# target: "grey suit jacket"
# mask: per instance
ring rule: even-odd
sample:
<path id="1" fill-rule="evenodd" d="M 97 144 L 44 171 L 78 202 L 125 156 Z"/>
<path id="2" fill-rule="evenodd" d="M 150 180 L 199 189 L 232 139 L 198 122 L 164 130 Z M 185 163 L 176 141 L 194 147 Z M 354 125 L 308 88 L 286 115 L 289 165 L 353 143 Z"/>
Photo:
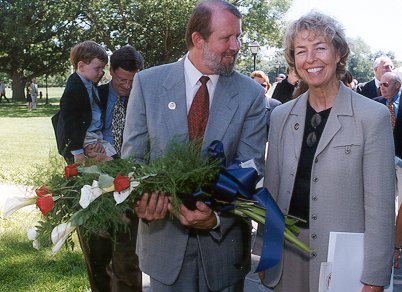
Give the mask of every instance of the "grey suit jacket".
<path id="1" fill-rule="evenodd" d="M 318 291 L 320 264 L 326 261 L 329 236 L 329 231 L 364 232 L 364 269 L 361 278 L 362 282 L 375 285 L 385 285 L 389 284 L 392 263 L 394 236 L 394 195 L 395 187 L 394 148 L 389 113 L 386 108 L 350 90 L 341 83 L 340 88 L 315 154 L 311 172 L 310 195 L 310 246 L 315 252 L 310 261 L 310 291 Z M 283 213 L 288 213 L 296 173 L 301 150 L 305 120 L 306 107 L 308 96 L 308 92 L 298 98 L 279 107 L 272 113 L 268 155 L 266 166 L 265 185 L 274 197 Z"/>
<path id="2" fill-rule="evenodd" d="M 143 162 L 155 159 L 162 154 L 171 139 L 179 139 L 184 142 L 188 141 L 186 98 L 185 93 L 184 60 L 175 63 L 151 68 L 136 74 L 133 87 L 128 104 L 122 151 L 122 158 L 132 157 Z M 215 91 L 204 138 L 204 149 L 214 140 L 222 141 L 228 162 L 238 159 L 242 161 L 254 158 L 258 168 L 263 172 L 264 164 L 264 147 L 266 138 L 265 115 L 265 100 L 263 88 L 247 77 L 235 72 L 229 76 L 220 76 Z M 228 215 L 222 215 L 220 229 L 197 235 L 204 268 L 207 280 L 211 289 L 221 289 L 243 279 L 250 269 L 250 230 L 248 224 L 238 218 Z M 165 219 L 148 223 L 140 222 L 137 246 L 141 270 L 162 283 L 169 285 L 174 283 L 181 269 L 188 238 L 188 230 L 168 215 Z"/>

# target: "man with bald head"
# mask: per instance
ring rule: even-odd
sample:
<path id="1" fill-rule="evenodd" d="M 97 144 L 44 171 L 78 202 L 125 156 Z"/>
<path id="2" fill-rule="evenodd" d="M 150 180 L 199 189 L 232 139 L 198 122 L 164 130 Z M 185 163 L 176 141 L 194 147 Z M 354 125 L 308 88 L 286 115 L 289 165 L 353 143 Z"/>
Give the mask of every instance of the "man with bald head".
<path id="1" fill-rule="evenodd" d="M 368 82 L 358 84 L 356 88 L 356 92 L 367 97 L 372 99 L 379 96 L 382 96 L 381 91 L 379 84 L 384 73 L 393 71 L 394 67 L 392 60 L 387 56 L 381 56 L 376 58 L 373 64 L 373 69 L 375 77 L 374 79 Z"/>
<path id="2" fill-rule="evenodd" d="M 399 75 L 394 72 L 385 72 L 382 77 L 380 84 L 382 95 L 383 96 L 373 99 L 380 102 L 389 107 L 391 114 L 391 122 L 393 126 L 395 148 L 396 164 L 396 199 L 396 208 L 397 212 L 395 242 L 394 264 L 396 268 L 399 268 L 399 261 L 398 259 L 400 255 L 402 246 L 402 210 L 401 206 L 402 186 L 402 113 L 402 107 L 400 104 L 401 87 L 402 81 Z"/>
<path id="3" fill-rule="evenodd" d="M 397 73 L 393 72 L 387 72 L 382 75 L 381 82 L 379 83 L 381 90 L 382 96 L 373 99 L 380 102 L 387 106 L 390 110 L 391 114 L 391 121 L 393 125 L 394 131 L 395 155 L 402 159 L 402 106 L 400 106 L 400 100 L 401 78 Z"/>

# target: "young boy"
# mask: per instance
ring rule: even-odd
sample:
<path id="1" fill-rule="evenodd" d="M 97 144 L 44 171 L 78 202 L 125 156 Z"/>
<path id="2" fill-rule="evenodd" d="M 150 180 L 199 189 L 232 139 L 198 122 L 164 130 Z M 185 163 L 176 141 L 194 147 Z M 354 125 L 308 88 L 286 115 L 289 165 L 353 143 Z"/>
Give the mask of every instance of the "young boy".
<path id="1" fill-rule="evenodd" d="M 55 129 L 57 143 L 60 155 L 61 153 L 69 164 L 72 162 L 82 164 L 85 162 L 84 148 L 91 144 L 98 143 L 102 144 L 104 151 L 99 154 L 96 160 L 100 161 L 105 160 L 111 160 L 116 153 L 114 147 L 108 142 L 104 140 L 101 132 L 103 123 L 103 113 L 96 84 L 104 74 L 103 70 L 108 60 L 108 57 L 105 49 L 93 41 L 85 41 L 73 47 L 70 54 L 70 61 L 76 71 L 69 77 L 63 94 L 60 101 L 60 110 L 52 119 L 53 125 Z"/>

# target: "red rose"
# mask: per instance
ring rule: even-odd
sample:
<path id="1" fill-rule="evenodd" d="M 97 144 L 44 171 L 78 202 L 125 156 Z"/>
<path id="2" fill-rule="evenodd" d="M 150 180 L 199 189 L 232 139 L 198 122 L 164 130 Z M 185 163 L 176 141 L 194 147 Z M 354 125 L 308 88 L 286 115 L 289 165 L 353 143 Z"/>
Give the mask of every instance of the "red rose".
<path id="1" fill-rule="evenodd" d="M 77 168 L 78 164 L 73 164 L 71 165 L 67 165 L 64 170 L 64 178 L 67 179 L 72 176 L 74 176 L 78 175 L 78 170 Z"/>
<path id="2" fill-rule="evenodd" d="M 51 193 L 49 191 L 46 187 L 42 186 L 41 187 L 35 190 L 36 195 L 39 197 L 43 197 Z"/>
<path id="3" fill-rule="evenodd" d="M 114 185 L 115 191 L 120 192 L 128 188 L 129 188 L 130 184 L 129 178 L 126 176 L 117 176 L 114 180 Z"/>
<path id="4" fill-rule="evenodd" d="M 43 215 L 45 215 L 50 211 L 51 211 L 54 205 L 53 197 L 50 195 L 46 196 L 39 196 L 36 203 Z"/>

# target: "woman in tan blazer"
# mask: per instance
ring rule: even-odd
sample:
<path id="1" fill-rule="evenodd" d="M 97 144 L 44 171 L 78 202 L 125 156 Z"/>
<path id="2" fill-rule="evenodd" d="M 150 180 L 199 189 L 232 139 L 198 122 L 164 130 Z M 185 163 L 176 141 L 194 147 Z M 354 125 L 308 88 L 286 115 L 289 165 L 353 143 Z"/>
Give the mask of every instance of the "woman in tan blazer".
<path id="1" fill-rule="evenodd" d="M 349 50 L 343 30 L 338 23 L 332 18 L 317 12 L 310 12 L 289 26 L 285 36 L 285 56 L 290 66 L 295 67 L 298 75 L 309 86 L 309 90 L 294 100 L 276 108 L 271 117 L 271 125 L 265 177 L 265 185 L 270 191 L 284 214 L 290 214 L 305 219 L 306 223 L 302 225 L 300 237 L 315 251 L 310 254 L 303 254 L 291 246 L 285 244 L 282 276 L 278 272 L 275 291 L 318 291 L 320 264 L 326 262 L 329 236 L 330 231 L 357 232 L 364 232 L 364 267 L 361 281 L 364 285 L 362 291 L 382 291 L 384 286 L 389 284 L 391 271 L 393 250 L 394 202 L 394 150 L 390 118 L 387 108 L 372 101 L 354 92 L 338 81 L 344 72 Z M 269 270 L 264 273 L 270 278 L 275 278 L 274 271 Z"/>

